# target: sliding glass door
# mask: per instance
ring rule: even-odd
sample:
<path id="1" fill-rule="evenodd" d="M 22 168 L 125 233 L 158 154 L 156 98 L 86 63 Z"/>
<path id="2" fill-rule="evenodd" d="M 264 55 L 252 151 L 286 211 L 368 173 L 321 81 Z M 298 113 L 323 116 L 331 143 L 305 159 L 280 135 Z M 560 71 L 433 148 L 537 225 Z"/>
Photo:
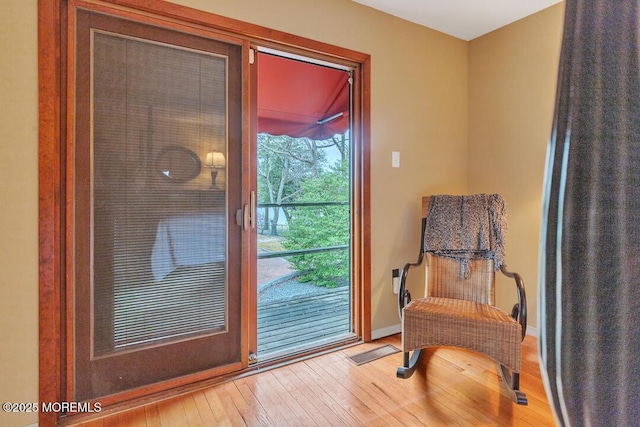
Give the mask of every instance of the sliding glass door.
<path id="1" fill-rule="evenodd" d="M 262 28 L 256 40 L 251 24 L 230 25 L 226 19 L 167 4 L 157 12 L 145 1 L 109 2 L 63 2 L 56 8 L 40 8 L 47 33 L 56 40 L 40 51 L 41 77 L 41 98 L 56 108 L 41 110 L 40 244 L 41 248 L 41 372 L 52 373 L 41 377 L 42 400 L 86 401 L 96 399 L 108 405 L 248 369 L 255 361 L 274 360 L 369 336 L 368 247 L 368 157 L 366 120 L 358 112 L 368 107 L 368 55 L 296 37 L 292 39 Z M 310 66 L 299 77 L 330 74 L 329 85 L 318 91 L 319 79 L 292 90 L 310 100 L 322 93 L 324 105 L 307 104 L 316 111 L 307 135 L 304 120 L 288 123 L 298 130 L 281 132 L 264 124 L 289 112 L 257 106 L 261 89 L 282 94 L 282 86 L 264 80 L 258 69 L 265 47 L 255 56 L 249 46 L 262 43 L 297 51 L 286 58 L 287 64 Z M 336 298 L 323 306 L 340 307 L 339 312 L 314 318 L 303 314 L 292 323 L 311 325 L 295 338 L 264 332 L 265 294 L 278 283 L 264 281 L 262 264 L 281 261 L 299 285 Z M 300 172 L 295 183 L 282 181 L 282 192 L 270 193 L 260 175 L 277 170 L 281 177 Z M 311 157 L 308 170 L 293 170 L 302 150 Z M 290 160 L 270 169 L 283 159 L 279 138 L 288 137 Z M 276 323 L 273 332 L 284 332 L 284 323 Z M 338 328 L 327 334 L 330 321 Z M 303 111 L 293 104 L 293 115 Z M 313 59 L 300 57 L 306 51 Z"/>
<path id="2" fill-rule="evenodd" d="M 76 64 L 76 137 L 73 152 L 73 245 L 74 285 L 75 399 L 83 401 L 214 368 L 240 369 L 241 362 L 241 227 L 236 224 L 236 209 L 241 206 L 241 68 L 241 46 L 79 10 L 77 17 Z"/>
<path id="3" fill-rule="evenodd" d="M 298 56 L 294 59 L 281 52 L 258 52 L 258 133 L 257 144 L 258 174 L 257 247 L 258 299 L 257 344 L 259 361 L 264 361 L 308 351 L 353 337 L 351 253 L 351 145 L 350 141 L 351 77 L 348 69 Z"/>

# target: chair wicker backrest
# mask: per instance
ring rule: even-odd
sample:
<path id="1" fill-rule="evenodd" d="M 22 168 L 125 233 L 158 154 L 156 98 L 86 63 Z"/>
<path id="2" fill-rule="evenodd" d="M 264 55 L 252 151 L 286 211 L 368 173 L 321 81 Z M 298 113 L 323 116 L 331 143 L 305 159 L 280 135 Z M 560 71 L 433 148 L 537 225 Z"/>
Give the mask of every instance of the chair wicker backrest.
<path id="1" fill-rule="evenodd" d="M 425 296 L 451 298 L 468 300 L 484 304 L 495 305 L 495 273 L 493 260 L 472 260 L 469 276 L 465 278 L 460 278 L 460 263 L 454 260 L 426 253 L 427 269 Z M 429 212 L 431 196 L 423 196 L 422 201 L 422 216 L 426 217 Z"/>
<path id="2" fill-rule="evenodd" d="M 467 300 L 484 304 L 495 305 L 495 273 L 493 260 L 472 260 L 469 274 L 467 278 L 460 278 L 460 263 L 455 260 L 426 253 L 426 291 L 425 296 L 459 299 Z"/>

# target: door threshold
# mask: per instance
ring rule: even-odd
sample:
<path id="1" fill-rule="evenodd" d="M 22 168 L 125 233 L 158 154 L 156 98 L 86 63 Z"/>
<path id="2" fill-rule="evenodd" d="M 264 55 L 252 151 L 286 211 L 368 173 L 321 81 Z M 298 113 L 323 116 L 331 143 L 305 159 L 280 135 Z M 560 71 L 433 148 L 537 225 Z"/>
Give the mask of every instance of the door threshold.
<path id="1" fill-rule="evenodd" d="M 297 361 L 334 351 L 339 348 L 344 348 L 353 345 L 362 343 L 362 340 L 357 337 L 354 333 L 345 333 L 340 335 L 306 344 L 292 347 L 274 352 L 263 354 L 258 354 L 258 361 L 256 365 L 259 369 L 263 367 L 290 361 L 292 360 Z"/>

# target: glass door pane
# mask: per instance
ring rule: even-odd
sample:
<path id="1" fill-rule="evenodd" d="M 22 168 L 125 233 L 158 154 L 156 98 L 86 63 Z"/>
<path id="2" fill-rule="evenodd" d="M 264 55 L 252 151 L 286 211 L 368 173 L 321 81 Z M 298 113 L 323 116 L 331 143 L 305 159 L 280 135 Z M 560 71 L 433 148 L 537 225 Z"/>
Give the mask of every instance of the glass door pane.
<path id="1" fill-rule="evenodd" d="M 76 366 L 76 399 L 93 398 L 240 361 L 240 233 L 232 214 L 240 203 L 241 130 L 236 116 L 240 117 L 240 47 L 105 16 L 80 11 L 78 20 L 77 137 L 74 155 L 75 206 Z"/>
<path id="2" fill-rule="evenodd" d="M 263 361 L 323 346 L 352 336 L 351 291 L 350 163 L 349 122 L 350 98 L 349 71 L 262 53 L 258 55 L 258 245 L 258 357 Z"/>
<path id="3" fill-rule="evenodd" d="M 228 331 L 225 264 L 226 256 L 226 225 L 225 168 L 218 171 L 206 163 L 208 153 L 218 156 L 222 166 L 226 153 L 226 57 L 200 53 L 96 31 L 93 38 L 94 51 L 93 72 L 93 173 L 94 291 L 94 357 L 204 334 Z M 212 185 L 211 170 L 218 174 Z M 102 301 L 112 301 L 112 305 L 101 305 Z"/>

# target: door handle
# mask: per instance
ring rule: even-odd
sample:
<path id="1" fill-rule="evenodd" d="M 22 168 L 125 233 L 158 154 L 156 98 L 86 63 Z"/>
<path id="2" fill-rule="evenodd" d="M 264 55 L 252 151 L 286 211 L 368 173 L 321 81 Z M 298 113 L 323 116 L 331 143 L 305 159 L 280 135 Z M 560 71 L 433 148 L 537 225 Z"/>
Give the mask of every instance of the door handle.
<path id="1" fill-rule="evenodd" d="M 244 204 L 241 209 L 236 210 L 236 224 L 243 227 L 244 232 L 250 228 L 256 228 L 256 195 L 254 190 L 250 194 L 249 204 Z"/>
<path id="2" fill-rule="evenodd" d="M 243 208 L 237 209 L 235 219 L 237 227 L 238 226 L 240 226 L 244 228 L 243 222 L 244 210 L 244 206 Z"/>
<path id="3" fill-rule="evenodd" d="M 249 219 L 251 228 L 255 228 L 256 226 L 256 195 L 255 191 L 251 191 L 250 196 L 250 217 Z"/>
<path id="4" fill-rule="evenodd" d="M 236 210 L 236 225 L 240 226 L 246 231 L 249 227 L 250 218 L 249 217 L 249 205 L 245 204 L 240 209 Z"/>
<path id="5" fill-rule="evenodd" d="M 243 207 L 243 220 L 242 222 L 243 230 L 248 230 L 250 225 L 250 212 L 249 205 L 245 204 Z"/>

